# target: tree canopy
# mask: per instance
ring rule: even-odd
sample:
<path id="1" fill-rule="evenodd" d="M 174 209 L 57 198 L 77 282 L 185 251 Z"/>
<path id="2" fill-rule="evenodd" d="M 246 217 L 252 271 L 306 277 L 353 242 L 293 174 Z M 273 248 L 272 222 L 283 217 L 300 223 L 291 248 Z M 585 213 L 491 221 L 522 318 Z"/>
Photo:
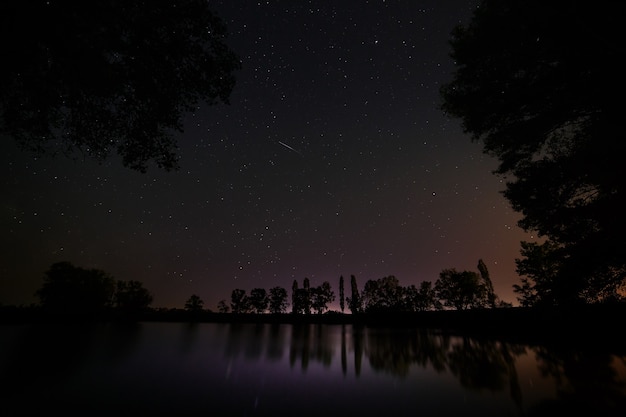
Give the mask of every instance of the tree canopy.
<path id="1" fill-rule="evenodd" d="M 344 283 L 344 279 L 343 275 L 341 275 L 339 281 L 339 303 L 341 311 L 343 314 L 345 307 L 345 300 Z"/>
<path id="2" fill-rule="evenodd" d="M 247 313 L 251 312 L 252 308 L 249 297 L 244 289 L 234 289 L 231 293 L 231 302 L 230 306 L 232 313 L 238 314 L 243 313 Z"/>
<path id="3" fill-rule="evenodd" d="M 39 298 L 40 304 L 46 309 L 51 311 L 69 313 L 88 313 L 101 311 L 113 305 L 116 284 L 113 278 L 102 270 L 77 267 L 69 262 L 60 262 L 52 264 L 45 274 L 42 287 L 36 291 L 35 295 Z"/>
<path id="4" fill-rule="evenodd" d="M 39 299 L 41 306 L 47 310 L 55 312 L 78 314 L 103 312 L 113 308 L 128 314 L 135 314 L 144 311 L 149 307 L 153 300 L 151 293 L 144 287 L 142 282 L 134 280 L 126 281 L 116 280 L 106 272 L 95 268 L 87 269 L 75 266 L 70 262 L 56 262 L 46 272 L 41 288 L 37 290 L 35 294 Z"/>
<path id="5" fill-rule="evenodd" d="M 261 288 L 252 289 L 249 297 L 251 308 L 257 313 L 263 313 L 267 310 L 269 303 L 269 298 L 265 289 Z"/>
<path id="6" fill-rule="evenodd" d="M 453 308 L 457 310 L 463 310 L 473 308 L 485 307 L 487 290 L 478 273 L 471 271 L 457 271 L 453 268 L 443 270 L 440 274 L 439 278 L 435 283 L 434 290 L 438 298 L 444 306 Z"/>
<path id="7" fill-rule="evenodd" d="M 320 286 L 314 287 L 310 289 L 311 303 L 311 307 L 315 310 L 317 314 L 323 314 L 328 308 L 328 304 L 333 302 L 335 299 L 335 295 L 331 288 L 329 281 L 324 281 Z"/>
<path id="8" fill-rule="evenodd" d="M 117 281 L 116 285 L 115 302 L 115 306 L 122 311 L 128 314 L 136 314 L 143 311 L 149 307 L 153 300 L 152 294 L 144 287 L 142 282 L 135 280 L 131 280 L 129 281 Z"/>
<path id="9" fill-rule="evenodd" d="M 217 309 L 218 307 L 218 312 L 223 313 L 229 313 L 230 311 L 230 307 L 227 303 L 225 299 L 223 299 L 219 301 L 218 304 Z"/>
<path id="10" fill-rule="evenodd" d="M 626 231 L 625 165 L 622 160 L 626 150 L 626 142 L 621 139 L 620 103 L 622 98 L 621 69 L 617 64 L 620 50 L 621 20 L 626 8 L 625 3 L 604 1 L 591 7 L 585 2 L 545 2 L 537 0 L 483 0 L 475 11 L 470 24 L 456 28 L 452 33 L 451 46 L 456 68 L 452 81 L 442 87 L 443 108 L 448 114 L 460 118 L 464 129 L 474 140 L 482 142 L 484 152 L 500 160 L 496 173 L 507 179 L 504 194 L 514 209 L 522 214 L 519 226 L 548 239 L 559 248 L 561 262 L 549 288 L 555 303 L 601 300 L 606 294 L 613 294 L 626 276 L 626 247 L 621 243 Z"/>
<path id="11" fill-rule="evenodd" d="M 70 153 L 77 151 L 102 161 L 114 151 L 121 155 L 124 165 L 136 170 L 146 171 L 149 161 L 166 170 L 177 169 L 178 163 L 174 133 L 183 131 L 182 120 L 185 113 L 195 109 L 201 103 L 227 102 L 235 83 L 234 72 L 240 68 L 240 61 L 226 44 L 227 31 L 222 21 L 210 10 L 208 0 L 155 0 L 148 2 L 133 0 L 106 0 L 93 2 L 37 1 L 4 1 L 0 7 L 0 42 L 4 57 L 0 72 L 0 133 L 14 138 L 26 149 L 44 153 Z"/>
<path id="12" fill-rule="evenodd" d="M 186 302 L 184 307 L 186 311 L 193 313 L 203 312 L 204 302 L 201 298 L 201 297 L 196 294 L 192 294 Z"/>
<path id="13" fill-rule="evenodd" d="M 375 280 L 368 280 L 365 284 L 361 296 L 364 311 L 369 312 L 392 311 L 400 311 L 402 308 L 402 302 L 404 290 L 396 277 L 392 275 Z"/>
<path id="14" fill-rule="evenodd" d="M 285 313 L 287 308 L 289 304 L 287 300 L 288 298 L 287 290 L 279 286 L 274 286 L 269 291 L 269 309 L 271 313 L 277 314 L 281 313 Z"/>
<path id="15" fill-rule="evenodd" d="M 360 296 L 356 279 L 355 275 L 351 275 L 351 297 L 347 298 L 346 301 L 350 310 L 352 314 L 357 314 L 362 312 L 362 301 Z"/>

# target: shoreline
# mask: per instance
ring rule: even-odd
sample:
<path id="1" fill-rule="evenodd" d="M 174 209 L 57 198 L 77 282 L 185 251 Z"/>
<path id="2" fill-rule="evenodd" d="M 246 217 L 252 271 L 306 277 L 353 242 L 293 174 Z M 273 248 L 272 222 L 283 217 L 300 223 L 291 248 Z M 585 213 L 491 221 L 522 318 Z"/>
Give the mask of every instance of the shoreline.
<path id="1" fill-rule="evenodd" d="M 376 328 L 420 328 L 433 330 L 452 335 L 494 338 L 524 342 L 551 340 L 561 342 L 584 339 L 587 344 L 617 343 L 626 346 L 626 342 L 619 324 L 626 315 L 626 303 L 579 306 L 575 308 L 528 308 L 516 307 L 493 309 L 444 310 L 440 311 L 363 313 L 354 315 L 333 311 L 322 314 L 298 315 L 290 313 L 276 314 L 246 314 L 218 313 L 209 311 L 193 312 L 180 309 L 153 309 L 133 314 L 126 314 L 112 310 L 95 313 L 52 313 L 37 307 L 22 307 L 6 306 L 0 307 L 0 325 L 74 323 L 116 323 L 159 322 L 202 323 L 277 324 L 306 325 L 310 324 L 349 325 Z"/>

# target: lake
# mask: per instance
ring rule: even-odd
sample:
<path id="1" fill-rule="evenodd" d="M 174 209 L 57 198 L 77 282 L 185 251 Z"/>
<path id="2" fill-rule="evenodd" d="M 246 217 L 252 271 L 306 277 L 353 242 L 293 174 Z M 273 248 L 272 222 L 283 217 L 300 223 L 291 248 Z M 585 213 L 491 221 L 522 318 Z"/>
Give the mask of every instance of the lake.
<path id="1" fill-rule="evenodd" d="M 524 416 L 564 414 L 623 415 L 626 405 L 626 358 L 607 347 L 584 343 L 585 347 L 512 344 L 502 341 L 445 335 L 433 330 L 320 324 L 172 323 L 143 322 L 132 324 L 30 324 L 0 326 L 0 375 L 2 379 L 0 414 L 4 416 L 41 414 L 124 415 L 294 416 Z"/>

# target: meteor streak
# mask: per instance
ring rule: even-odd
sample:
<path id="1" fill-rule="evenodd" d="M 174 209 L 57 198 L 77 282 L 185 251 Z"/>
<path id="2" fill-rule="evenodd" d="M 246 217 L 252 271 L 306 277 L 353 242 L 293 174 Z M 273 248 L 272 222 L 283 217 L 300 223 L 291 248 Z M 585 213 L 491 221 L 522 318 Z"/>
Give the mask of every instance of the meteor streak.
<path id="1" fill-rule="evenodd" d="M 292 151 L 297 153 L 302 156 L 303 156 L 302 153 L 295 149 L 289 145 L 281 141 L 278 141 L 279 144 Z"/>

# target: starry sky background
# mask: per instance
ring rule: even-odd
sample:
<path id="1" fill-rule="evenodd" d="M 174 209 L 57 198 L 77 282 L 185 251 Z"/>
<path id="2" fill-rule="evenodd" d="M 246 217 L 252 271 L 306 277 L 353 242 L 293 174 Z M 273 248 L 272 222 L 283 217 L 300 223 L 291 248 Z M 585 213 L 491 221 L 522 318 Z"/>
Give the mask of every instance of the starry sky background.
<path id="1" fill-rule="evenodd" d="M 221 298 L 230 301 L 231 290 L 282 286 L 291 293 L 291 282 L 309 277 L 312 287 L 328 280 L 338 297 L 339 275 L 344 275 L 349 296 L 349 276 L 355 274 L 360 290 L 367 280 L 395 275 L 403 286 L 437 279 L 442 269 L 474 270 L 481 257 L 488 266 L 497 296 L 518 305 L 511 286 L 519 281 L 513 260 L 519 256 L 519 241 L 533 239 L 515 225 L 519 217 L 500 194 L 505 182 L 491 173 L 497 161 L 481 153 L 481 146 L 462 133 L 459 119 L 448 119 L 440 109 L 439 86 L 451 80 L 453 68 L 448 40 L 454 25 L 468 22 L 477 0 L 337 1 L 211 1 L 212 7 L 229 27 L 229 44 L 243 61 L 229 105 L 201 106 L 185 119 L 185 132 L 178 137 L 181 170 L 168 173 L 152 167 L 144 174 L 124 168 L 116 155 L 101 165 L 80 155 L 37 158 L 19 150 L 12 140 L 3 137 L 1 230 L 0 303 L 21 305 L 35 302 L 34 291 L 41 286 L 44 273 L 54 262 L 69 261 L 80 267 L 101 269 L 121 280 L 141 280 L 154 296 L 153 307 L 182 307 L 191 294 L 198 294 L 213 311 Z"/>

